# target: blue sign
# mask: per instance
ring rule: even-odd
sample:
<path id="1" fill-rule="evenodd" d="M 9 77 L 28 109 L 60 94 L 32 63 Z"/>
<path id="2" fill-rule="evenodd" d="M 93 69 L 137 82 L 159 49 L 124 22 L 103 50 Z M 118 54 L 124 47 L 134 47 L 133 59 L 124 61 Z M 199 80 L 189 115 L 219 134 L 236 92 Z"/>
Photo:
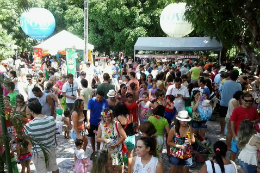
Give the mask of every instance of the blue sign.
<path id="1" fill-rule="evenodd" d="M 42 8 L 32 8 L 27 11 L 26 11 L 21 15 L 20 20 L 21 27 L 25 34 L 35 39 L 44 39 L 50 36 L 53 32 L 55 28 L 55 21 L 54 17 L 51 12 L 46 9 Z"/>

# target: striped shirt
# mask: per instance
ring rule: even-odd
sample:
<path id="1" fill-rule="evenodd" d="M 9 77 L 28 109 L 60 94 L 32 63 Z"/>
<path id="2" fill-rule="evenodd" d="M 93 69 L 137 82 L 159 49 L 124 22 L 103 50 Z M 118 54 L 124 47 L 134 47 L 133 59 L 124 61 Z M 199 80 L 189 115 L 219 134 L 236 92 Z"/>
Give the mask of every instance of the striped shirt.
<path id="1" fill-rule="evenodd" d="M 54 118 L 51 116 L 46 116 L 46 115 L 42 118 L 35 118 L 26 124 L 24 128 L 25 129 L 24 133 L 32 139 L 33 148 L 33 152 L 35 152 L 42 151 L 41 146 L 44 146 L 42 147 L 48 149 L 51 147 L 55 147 L 55 140 L 56 124 Z"/>

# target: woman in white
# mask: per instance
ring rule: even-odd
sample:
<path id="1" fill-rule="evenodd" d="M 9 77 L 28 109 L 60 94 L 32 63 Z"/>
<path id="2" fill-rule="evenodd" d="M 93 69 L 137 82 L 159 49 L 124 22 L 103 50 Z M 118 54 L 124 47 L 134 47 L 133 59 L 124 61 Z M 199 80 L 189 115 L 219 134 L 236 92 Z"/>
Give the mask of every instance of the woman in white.
<path id="1" fill-rule="evenodd" d="M 235 164 L 233 161 L 229 160 L 226 159 L 227 145 L 222 141 L 217 141 L 213 146 L 213 151 L 215 155 L 213 158 L 213 160 L 209 160 L 205 162 L 205 163 L 200 170 L 200 172 L 198 173 L 236 173 L 237 171 L 237 169 Z"/>
<path id="2" fill-rule="evenodd" d="M 137 145 L 136 150 L 137 156 L 133 159 L 132 166 L 133 173 L 162 173 L 164 172 L 162 163 L 160 162 L 156 156 L 156 147 L 157 145 L 156 138 L 152 137 L 142 137 L 137 141 Z"/>
<path id="3" fill-rule="evenodd" d="M 243 92 L 242 91 L 238 91 L 234 93 L 233 98 L 229 101 L 228 106 L 228 110 L 226 116 L 226 125 L 228 130 L 227 132 L 226 139 L 226 143 L 229 151 L 231 149 L 231 145 L 232 135 L 231 129 L 230 118 L 232 114 L 233 110 L 239 106 L 241 102 L 241 98 L 243 94 Z M 231 158 L 231 160 L 233 160 L 236 158 Z"/>

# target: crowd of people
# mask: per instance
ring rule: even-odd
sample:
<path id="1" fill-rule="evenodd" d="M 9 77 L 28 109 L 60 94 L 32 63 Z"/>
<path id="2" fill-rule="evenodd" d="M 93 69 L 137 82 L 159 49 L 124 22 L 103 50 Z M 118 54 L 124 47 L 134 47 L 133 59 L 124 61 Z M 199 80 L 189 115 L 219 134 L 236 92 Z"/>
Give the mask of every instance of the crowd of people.
<path id="1" fill-rule="evenodd" d="M 119 62 L 115 60 L 109 60 L 105 66 L 99 61 L 94 64 L 81 62 L 78 74 L 67 74 L 65 60 L 53 58 L 44 59 L 42 70 L 19 58 L 0 65 L 0 69 L 3 79 L 4 107 L 6 122 L 10 143 L 13 171 L 18 171 L 14 155 L 17 155 L 18 161 L 22 166 L 21 172 L 30 172 L 30 163 L 32 159 L 38 173 L 60 172 L 56 161 L 57 132 L 56 121 L 61 114 L 64 124 L 64 138 L 75 140 L 74 167 L 74 172 L 81 173 L 87 172 L 96 173 L 123 173 L 127 165 L 127 173 L 163 173 L 162 154 L 164 148 L 169 159 L 170 173 L 188 173 L 194 162 L 195 143 L 209 148 L 210 142 L 207 136 L 207 124 L 215 115 L 219 116 L 220 129 L 214 132 L 220 134 L 227 142 L 217 141 L 212 148 L 214 156 L 212 160 L 207 160 L 200 170 L 201 173 L 236 173 L 238 163 L 246 173 L 253 173 L 258 171 L 258 154 L 260 146 L 259 124 L 260 120 L 258 112 L 260 100 L 258 96 L 260 87 L 259 69 L 251 63 L 243 61 L 238 64 L 226 62 L 222 65 L 210 61 L 188 60 L 170 61 L 166 63 L 159 60 L 141 60 L 135 63 L 130 59 L 125 59 Z M 89 143 L 93 152 L 90 157 L 85 153 Z M 0 155 L 4 156 L 4 148 L 0 141 Z M 226 158 L 227 152 L 231 152 L 230 158 Z M 0 168 L 4 163 L 0 158 Z"/>

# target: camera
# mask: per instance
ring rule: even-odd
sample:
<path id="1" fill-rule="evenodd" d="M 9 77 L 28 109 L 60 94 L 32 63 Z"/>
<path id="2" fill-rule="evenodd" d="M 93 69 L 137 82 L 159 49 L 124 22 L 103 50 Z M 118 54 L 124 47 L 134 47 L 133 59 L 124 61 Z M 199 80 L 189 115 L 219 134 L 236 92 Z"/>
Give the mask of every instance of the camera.
<path id="1" fill-rule="evenodd" d="M 70 96 L 75 97 L 75 95 L 73 94 Z"/>

